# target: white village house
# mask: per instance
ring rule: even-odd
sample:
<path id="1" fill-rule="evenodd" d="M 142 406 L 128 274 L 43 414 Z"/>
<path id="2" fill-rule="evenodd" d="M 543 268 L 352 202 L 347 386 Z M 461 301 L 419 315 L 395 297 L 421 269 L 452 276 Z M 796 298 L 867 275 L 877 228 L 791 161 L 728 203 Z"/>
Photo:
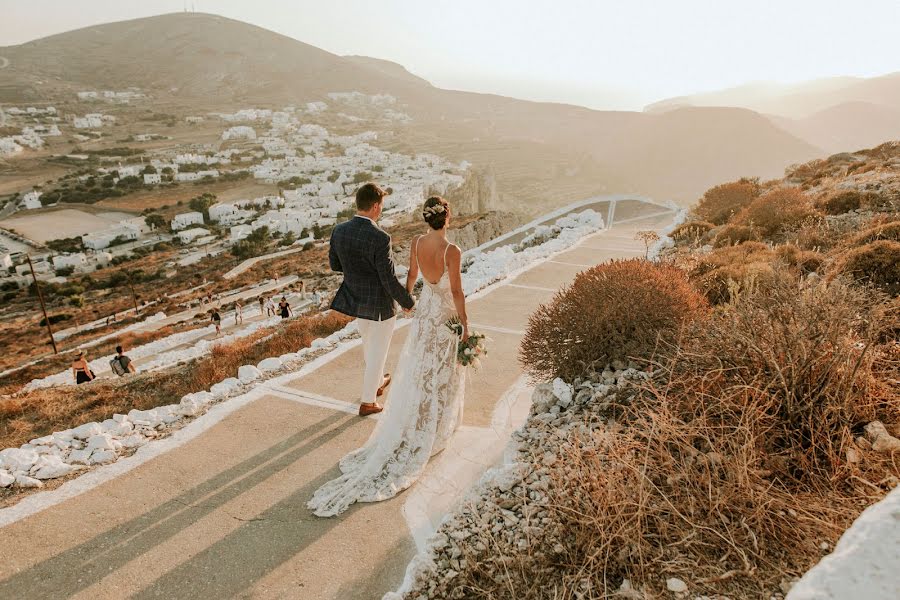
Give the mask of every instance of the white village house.
<path id="1" fill-rule="evenodd" d="M 202 212 L 193 211 L 175 215 L 170 224 L 173 231 L 177 231 L 193 225 L 202 225 L 204 222 L 204 218 Z"/>
<path id="2" fill-rule="evenodd" d="M 23 208 L 29 210 L 42 208 L 42 204 L 40 200 L 41 192 L 35 190 L 27 193 L 23 196 L 22 200 L 22 204 Z"/>
<path id="3" fill-rule="evenodd" d="M 157 173 L 149 173 L 143 175 L 143 180 L 145 185 L 160 184 L 161 182 L 161 174 Z"/>
<path id="4" fill-rule="evenodd" d="M 176 235 L 177 239 L 183 244 L 188 244 L 199 238 L 209 235 L 209 231 L 207 229 L 200 227 L 179 231 Z"/>
<path id="5" fill-rule="evenodd" d="M 73 253 L 71 254 L 62 254 L 54 256 L 53 255 L 52 262 L 54 270 L 69 268 L 73 268 L 76 270 L 86 270 L 88 266 L 87 256 L 83 253 Z"/>

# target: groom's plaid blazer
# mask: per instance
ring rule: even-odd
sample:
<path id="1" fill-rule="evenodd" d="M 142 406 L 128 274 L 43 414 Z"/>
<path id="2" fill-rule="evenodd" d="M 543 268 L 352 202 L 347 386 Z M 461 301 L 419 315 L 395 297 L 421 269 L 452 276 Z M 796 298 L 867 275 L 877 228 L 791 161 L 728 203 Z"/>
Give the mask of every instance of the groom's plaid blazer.
<path id="1" fill-rule="evenodd" d="M 407 309 L 413 308 L 414 301 L 403 285 L 397 279 L 391 253 L 390 236 L 369 219 L 358 216 L 336 226 L 331 234 L 329 256 L 331 270 L 344 273 L 344 279 L 331 304 L 331 308 L 349 316 L 371 320 L 385 320 L 394 316 L 394 300 Z"/>

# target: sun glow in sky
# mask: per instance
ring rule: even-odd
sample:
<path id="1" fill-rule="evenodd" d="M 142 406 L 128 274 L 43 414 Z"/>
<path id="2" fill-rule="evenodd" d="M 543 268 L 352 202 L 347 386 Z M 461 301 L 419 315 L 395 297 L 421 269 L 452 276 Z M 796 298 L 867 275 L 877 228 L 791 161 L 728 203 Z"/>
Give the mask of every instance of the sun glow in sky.
<path id="1" fill-rule="evenodd" d="M 528 99 L 561 101 L 607 109 L 639 110 L 645 104 L 667 97 L 761 81 L 793 82 L 839 75 L 875 76 L 900 70 L 900 0 L 729 0 L 379 0 L 192 0 L 0 0 L 0 46 L 11 45 L 56 33 L 100 23 L 184 10 L 184 6 L 256 24 L 338 54 L 361 54 L 395 61 L 440 87 L 502 94 Z"/>

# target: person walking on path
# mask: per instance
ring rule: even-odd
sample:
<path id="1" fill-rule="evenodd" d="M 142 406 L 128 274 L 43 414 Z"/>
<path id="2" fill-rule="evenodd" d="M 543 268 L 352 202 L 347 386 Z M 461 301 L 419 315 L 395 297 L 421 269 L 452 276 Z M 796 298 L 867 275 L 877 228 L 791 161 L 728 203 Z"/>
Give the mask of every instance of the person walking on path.
<path id="1" fill-rule="evenodd" d="M 261 295 L 258 299 L 258 300 L 261 318 L 265 316 L 265 301 L 264 299 Z"/>
<path id="2" fill-rule="evenodd" d="M 79 350 L 72 364 L 73 376 L 75 379 L 76 384 L 80 384 L 92 381 L 95 377 L 91 370 L 86 358 L 86 354 L 84 350 Z"/>
<path id="3" fill-rule="evenodd" d="M 276 316 L 276 304 L 274 298 L 270 298 L 266 303 L 266 316 Z"/>
<path id="4" fill-rule="evenodd" d="M 359 412 L 360 417 L 383 411 L 376 401 L 390 383 L 391 375 L 383 373 L 396 319 L 394 303 L 399 303 L 406 312 L 414 309 L 415 301 L 410 293 L 397 279 L 391 251 L 391 236 L 375 224 L 382 212 L 384 197 L 389 193 L 374 183 L 366 183 L 357 190 L 356 199 L 357 213 L 355 217 L 334 227 L 330 238 L 329 261 L 332 270 L 343 274 L 343 280 L 331 304 L 333 310 L 357 319 L 358 328 L 362 338 L 365 367 Z"/>
<path id="5" fill-rule="evenodd" d="M 132 360 L 124 354 L 123 346 L 119 345 L 116 348 L 117 356 L 110 361 L 111 370 L 118 376 L 123 376 L 129 373 L 135 373 L 136 369 L 133 364 Z"/>
<path id="6" fill-rule="evenodd" d="M 217 309 L 211 309 L 211 322 L 215 325 L 216 333 L 217 338 L 221 333 L 221 316 Z"/>
<path id="7" fill-rule="evenodd" d="M 243 320 L 242 309 L 243 308 L 239 299 L 235 303 L 235 320 L 236 324 L 242 324 Z"/>
<path id="8" fill-rule="evenodd" d="M 293 315 L 292 309 L 289 303 L 287 301 L 284 295 L 278 305 L 279 314 L 283 320 Z"/>

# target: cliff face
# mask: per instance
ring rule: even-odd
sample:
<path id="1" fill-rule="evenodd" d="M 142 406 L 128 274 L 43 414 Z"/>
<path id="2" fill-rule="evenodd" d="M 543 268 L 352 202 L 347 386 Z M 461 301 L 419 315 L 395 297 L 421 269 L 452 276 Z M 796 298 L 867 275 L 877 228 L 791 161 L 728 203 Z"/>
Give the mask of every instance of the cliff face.
<path id="1" fill-rule="evenodd" d="M 499 200 L 494 179 L 491 174 L 481 170 L 471 168 L 467 171 L 465 180 L 461 185 L 450 190 L 444 195 L 458 215 L 467 215 L 485 213 L 499 209 Z"/>
<path id="2" fill-rule="evenodd" d="M 464 251 L 477 247 L 510 231 L 523 224 L 525 220 L 521 216 L 505 212 L 491 212 L 461 228 L 448 231 L 448 238 Z"/>

